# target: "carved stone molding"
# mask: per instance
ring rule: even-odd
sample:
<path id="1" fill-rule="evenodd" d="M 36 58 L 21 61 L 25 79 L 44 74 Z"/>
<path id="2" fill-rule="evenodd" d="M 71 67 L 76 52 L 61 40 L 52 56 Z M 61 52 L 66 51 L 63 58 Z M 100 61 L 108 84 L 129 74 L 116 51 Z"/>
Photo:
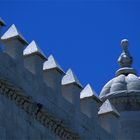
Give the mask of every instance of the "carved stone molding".
<path id="1" fill-rule="evenodd" d="M 66 126 L 65 125 L 62 121 L 57 119 L 48 112 L 47 109 L 42 106 L 42 107 L 36 102 L 31 99 L 23 94 L 25 92 L 21 89 L 17 88 L 13 85 L 7 81 L 2 79 L 0 79 L 0 93 L 9 99 L 9 100 L 14 101 L 14 103 L 22 109 L 34 119 L 41 123 L 44 126 L 52 132 L 56 134 L 58 136 L 63 139 L 70 140 L 78 140 L 80 139 L 78 135 L 74 133 Z"/>

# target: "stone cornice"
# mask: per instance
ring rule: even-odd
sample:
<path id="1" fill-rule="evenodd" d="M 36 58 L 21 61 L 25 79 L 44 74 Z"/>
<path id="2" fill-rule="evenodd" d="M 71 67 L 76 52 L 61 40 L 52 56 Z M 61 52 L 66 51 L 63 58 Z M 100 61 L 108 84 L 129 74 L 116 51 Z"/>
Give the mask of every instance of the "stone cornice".
<path id="1" fill-rule="evenodd" d="M 65 140 L 78 140 L 80 139 L 78 135 L 78 134 L 73 133 L 70 128 L 69 128 L 60 120 L 59 120 L 53 116 L 48 112 L 46 108 L 42 107 L 44 106 L 34 101 L 30 98 L 26 96 L 25 95 L 23 90 L 19 88 L 17 88 L 13 85 L 8 82 L 7 81 L 7 80 L 0 79 L 0 94 L 4 95 L 5 96 L 12 101 L 18 106 L 21 108 L 34 119 L 41 123 L 44 126 L 56 135 Z"/>
<path id="2" fill-rule="evenodd" d="M 140 110 L 140 91 L 136 90 L 132 90 L 130 91 L 125 91 L 119 92 L 108 94 L 108 96 L 104 96 L 102 99 L 103 101 L 107 99 L 109 99 L 114 105 L 118 110 L 119 111 L 136 111 Z"/>
<path id="3" fill-rule="evenodd" d="M 133 98 L 131 97 L 136 97 L 140 99 L 140 91 L 138 90 L 133 90 L 129 91 L 126 90 L 119 92 L 111 92 L 111 93 L 106 95 L 106 96 L 101 97 L 101 101 L 102 99 L 103 101 L 107 99 L 111 99 L 123 97 L 128 97 Z"/>

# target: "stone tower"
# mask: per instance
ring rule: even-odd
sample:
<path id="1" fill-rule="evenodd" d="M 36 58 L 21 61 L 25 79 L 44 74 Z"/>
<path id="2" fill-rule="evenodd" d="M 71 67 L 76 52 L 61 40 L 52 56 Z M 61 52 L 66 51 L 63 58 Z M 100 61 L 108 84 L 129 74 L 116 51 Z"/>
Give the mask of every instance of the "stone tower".
<path id="1" fill-rule="evenodd" d="M 107 99 L 109 99 L 112 104 L 113 104 L 120 114 L 119 129 L 118 139 L 121 140 L 136 140 L 140 139 L 140 79 L 137 75 L 137 73 L 134 68 L 132 68 L 133 59 L 130 54 L 128 50 L 128 46 L 129 44 L 127 39 L 123 39 L 125 40 L 122 40 L 121 45 L 123 50 L 118 60 L 118 64 L 119 63 L 121 68 L 116 72 L 116 77 L 109 81 L 103 88 L 100 94 L 100 98 L 104 101 Z"/>

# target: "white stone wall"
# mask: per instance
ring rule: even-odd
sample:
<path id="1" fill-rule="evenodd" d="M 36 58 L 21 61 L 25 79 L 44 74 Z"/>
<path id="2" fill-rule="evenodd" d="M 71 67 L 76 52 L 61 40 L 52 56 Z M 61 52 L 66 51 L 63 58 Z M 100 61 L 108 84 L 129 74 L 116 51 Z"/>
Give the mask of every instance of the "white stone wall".
<path id="1" fill-rule="evenodd" d="M 140 137 L 140 112 L 138 111 L 125 111 L 127 112 L 122 112 L 120 113 L 121 115 L 120 119 L 119 140 L 125 140 L 123 139 L 132 140 L 138 140 Z"/>
<path id="2" fill-rule="evenodd" d="M 3 52 L 0 52 L 0 78 L 12 84 L 20 90 L 21 94 L 27 97 L 32 101 L 41 104 L 46 111 L 58 120 L 60 120 L 70 133 L 70 131 L 82 139 L 89 140 L 89 139 L 96 140 L 114 140 L 114 136 L 101 127 L 97 115 L 99 113 L 94 111 L 99 109 L 97 109 L 95 98 L 92 98 L 93 94 L 89 103 L 92 104 L 93 111 L 90 104 L 89 108 L 92 115 L 90 118 L 85 112 L 87 111 L 82 112 L 80 105 L 80 92 L 82 91 L 82 87 L 73 72 L 70 70 L 65 74 L 57 63 L 56 63 L 54 59 L 49 67 L 50 62 L 46 64 L 45 69 L 43 69 L 43 64 L 47 59 L 42 52 L 34 42 L 28 46 L 22 35 L 21 35 L 13 24 L 1 38 L 4 46 L 5 47 Z M 15 102 L 10 100 L 5 96 L 1 92 L 0 97 L 0 127 L 1 139 L 12 140 L 26 139 L 33 140 L 44 140 L 62 139 L 54 133 L 49 130 L 49 126 L 45 127 L 41 123 L 37 121 L 18 106 Z M 27 46 L 26 51 L 23 48 Z M 94 117 L 94 112 L 95 114 L 96 117 Z M 65 137 L 64 139 L 69 139 Z M 63 80 L 61 84 L 62 78 Z"/>
<path id="3" fill-rule="evenodd" d="M 11 101 L 10 101 L 5 97 L 2 95 L 0 95 L 0 123 L 0 139 L 5 140 L 20 140 L 36 140 L 34 139 L 43 140 L 47 140 L 59 139 L 59 138 L 46 129 L 40 124 L 34 120 L 22 110 L 18 107 Z"/>

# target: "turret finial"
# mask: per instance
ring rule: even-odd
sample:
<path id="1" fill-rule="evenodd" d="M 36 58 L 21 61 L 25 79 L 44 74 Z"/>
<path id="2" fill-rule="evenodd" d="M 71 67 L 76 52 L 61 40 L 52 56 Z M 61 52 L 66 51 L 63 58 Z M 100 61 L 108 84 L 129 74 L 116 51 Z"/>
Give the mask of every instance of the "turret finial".
<path id="1" fill-rule="evenodd" d="M 130 42 L 126 39 L 124 39 L 121 41 L 121 45 L 123 50 L 118 60 L 118 62 L 121 68 L 118 70 L 116 74 L 117 76 L 121 74 L 127 74 L 131 73 L 136 74 L 136 71 L 131 67 L 133 62 L 133 59 L 130 54 L 128 49 L 129 43 Z"/>
<path id="2" fill-rule="evenodd" d="M 122 45 L 123 49 L 127 48 L 129 45 L 129 41 L 127 39 L 123 39 L 121 42 L 121 47 Z"/>
<path id="3" fill-rule="evenodd" d="M 123 51 L 120 56 L 118 60 L 118 62 L 122 68 L 127 67 L 131 67 L 132 63 L 133 63 L 133 59 L 129 53 L 128 48 L 129 43 L 127 39 L 123 39 L 121 42 L 121 45 L 123 49 Z"/>

